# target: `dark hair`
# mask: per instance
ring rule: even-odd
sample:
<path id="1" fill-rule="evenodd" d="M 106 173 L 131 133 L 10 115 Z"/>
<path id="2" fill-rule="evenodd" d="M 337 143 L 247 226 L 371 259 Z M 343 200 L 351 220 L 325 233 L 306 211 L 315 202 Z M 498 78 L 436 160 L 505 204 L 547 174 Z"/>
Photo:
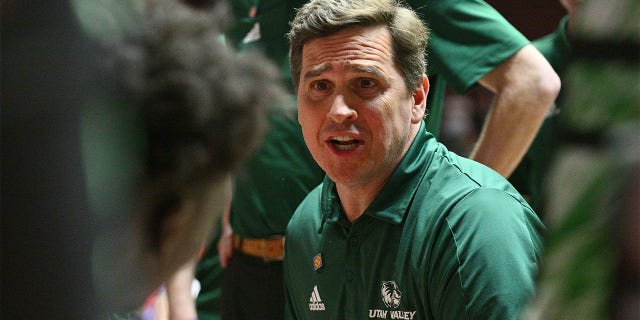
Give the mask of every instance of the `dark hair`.
<path id="1" fill-rule="evenodd" d="M 382 25 L 387 27 L 392 37 L 395 62 L 401 70 L 408 90 L 412 91 L 421 83 L 423 75 L 426 71 L 426 59 L 425 52 L 428 39 L 428 31 L 416 13 L 396 0 L 312 0 L 298 10 L 294 19 L 291 23 L 291 29 L 288 35 L 290 43 L 290 60 L 293 84 L 296 91 L 298 84 L 301 70 L 303 46 L 306 42 L 315 38 L 331 35 L 349 27 Z"/>
<path id="2" fill-rule="evenodd" d="M 121 44 L 118 50 L 125 63 L 118 69 L 127 72 L 126 82 L 137 98 L 140 114 L 147 136 L 146 171 L 142 189 L 143 207 L 152 212 L 151 216 L 158 222 L 181 207 L 186 195 L 201 194 L 209 186 L 233 171 L 256 146 L 265 127 L 264 112 L 272 104 L 284 97 L 284 91 L 279 85 L 278 71 L 263 56 L 255 52 L 239 54 L 226 47 L 220 37 L 224 21 L 228 15 L 223 1 L 216 2 L 213 8 L 194 8 L 178 1 L 158 1 L 150 4 L 145 11 L 143 32 Z M 151 222 L 152 228 L 159 223 Z"/>

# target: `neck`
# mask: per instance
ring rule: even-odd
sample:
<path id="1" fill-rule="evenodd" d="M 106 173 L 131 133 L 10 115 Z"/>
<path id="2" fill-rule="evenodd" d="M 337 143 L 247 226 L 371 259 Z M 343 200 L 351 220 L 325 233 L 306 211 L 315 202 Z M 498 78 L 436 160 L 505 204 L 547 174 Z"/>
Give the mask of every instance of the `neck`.
<path id="1" fill-rule="evenodd" d="M 349 185 L 336 183 L 336 189 L 344 212 L 348 220 L 352 222 L 359 218 L 373 201 L 384 185 L 386 178 L 376 183 L 370 183 L 365 186 Z"/>
<path id="2" fill-rule="evenodd" d="M 344 212 L 348 220 L 352 222 L 359 218 L 373 201 L 392 174 L 393 170 L 365 183 L 361 183 L 355 182 L 350 184 L 348 183 L 340 183 L 336 181 L 336 189 Z M 421 125 L 421 124 L 413 124 L 409 134 L 409 138 L 396 166 L 401 162 L 416 136 Z"/>

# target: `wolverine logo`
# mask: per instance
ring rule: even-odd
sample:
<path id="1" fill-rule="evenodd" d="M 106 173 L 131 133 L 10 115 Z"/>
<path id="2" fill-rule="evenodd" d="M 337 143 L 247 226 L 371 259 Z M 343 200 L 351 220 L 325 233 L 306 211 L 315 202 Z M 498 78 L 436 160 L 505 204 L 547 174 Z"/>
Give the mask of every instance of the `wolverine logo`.
<path id="1" fill-rule="evenodd" d="M 394 281 L 383 281 L 381 288 L 382 298 L 384 303 L 387 308 L 397 308 L 400 304 L 401 294 L 402 294 L 397 285 Z"/>

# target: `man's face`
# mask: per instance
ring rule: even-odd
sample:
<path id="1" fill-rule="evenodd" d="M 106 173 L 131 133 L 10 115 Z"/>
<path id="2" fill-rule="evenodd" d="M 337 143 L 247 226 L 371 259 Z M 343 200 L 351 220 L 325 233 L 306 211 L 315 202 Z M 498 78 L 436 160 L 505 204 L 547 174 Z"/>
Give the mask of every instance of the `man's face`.
<path id="1" fill-rule="evenodd" d="M 366 27 L 348 28 L 333 35 L 314 39 L 306 43 L 303 48 L 301 73 L 298 90 L 298 119 L 301 125 L 305 141 L 315 160 L 336 183 L 352 186 L 382 186 L 406 152 L 416 132 L 424 112 L 425 87 L 413 92 L 408 91 L 399 68 L 394 64 L 391 35 L 384 26 Z"/>

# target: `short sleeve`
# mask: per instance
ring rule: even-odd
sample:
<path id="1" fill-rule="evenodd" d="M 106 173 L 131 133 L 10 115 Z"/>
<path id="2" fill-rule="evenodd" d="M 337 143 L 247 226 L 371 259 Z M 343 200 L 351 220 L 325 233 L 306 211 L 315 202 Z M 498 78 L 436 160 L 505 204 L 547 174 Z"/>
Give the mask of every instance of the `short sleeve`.
<path id="1" fill-rule="evenodd" d="M 428 75 L 438 74 L 442 75 L 453 89 L 461 93 L 467 90 L 486 74 L 530 42 L 501 15 L 492 7 L 483 1 L 475 0 L 470 1 L 450 0 L 425 1 L 413 0 L 409 3 L 427 24 L 430 30 L 430 37 L 428 49 Z"/>
<path id="2" fill-rule="evenodd" d="M 540 51 L 553 67 L 556 72 L 561 72 L 568 63 L 571 51 L 571 46 L 567 37 L 566 28 L 568 16 L 564 16 L 561 20 L 558 27 L 554 32 L 533 41 L 533 45 Z"/>

